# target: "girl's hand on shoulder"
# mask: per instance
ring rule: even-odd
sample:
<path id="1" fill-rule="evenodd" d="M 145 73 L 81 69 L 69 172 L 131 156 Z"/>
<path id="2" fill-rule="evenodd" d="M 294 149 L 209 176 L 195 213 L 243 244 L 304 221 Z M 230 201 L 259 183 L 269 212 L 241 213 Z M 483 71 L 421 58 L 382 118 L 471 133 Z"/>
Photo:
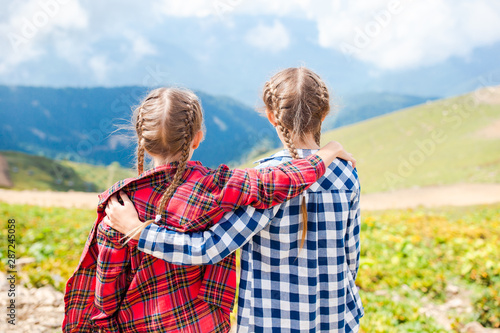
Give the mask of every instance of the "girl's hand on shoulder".
<path id="1" fill-rule="evenodd" d="M 118 194 L 114 194 L 108 201 L 107 205 L 105 209 L 106 215 L 102 222 L 106 224 L 119 232 L 123 234 L 127 234 L 142 224 L 142 223 L 139 219 L 138 214 L 133 203 L 127 195 L 127 194 L 122 191 L 121 190 Z M 124 204 L 122 205 L 118 200 L 118 195 L 119 195 Z M 140 235 L 137 235 L 136 239 L 138 239 Z"/>
<path id="2" fill-rule="evenodd" d="M 353 168 L 357 167 L 356 166 L 356 161 L 351 153 L 348 153 L 339 142 L 335 141 L 330 141 L 317 152 L 317 155 L 322 158 L 326 166 L 332 163 L 335 158 L 340 158 L 352 163 Z"/>

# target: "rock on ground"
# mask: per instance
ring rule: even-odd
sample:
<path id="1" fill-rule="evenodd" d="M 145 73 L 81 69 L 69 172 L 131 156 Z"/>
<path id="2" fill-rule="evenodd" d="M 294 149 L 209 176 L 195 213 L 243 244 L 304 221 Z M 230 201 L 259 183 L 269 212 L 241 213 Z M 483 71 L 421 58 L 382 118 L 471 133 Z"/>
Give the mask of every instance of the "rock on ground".
<path id="1" fill-rule="evenodd" d="M 15 292 L 15 300 L 16 312 L 15 325 L 11 325 L 5 320 L 0 321 L 0 332 L 31 333 L 60 332 L 64 313 L 63 293 L 56 290 L 52 286 L 47 286 L 40 288 L 33 288 L 29 289 L 20 285 L 16 285 Z M 7 294 L 9 287 L 7 283 L 7 278 L 4 273 L 0 273 L 0 291 L 3 295 L 0 298 L 0 308 L 6 309 L 10 300 Z"/>

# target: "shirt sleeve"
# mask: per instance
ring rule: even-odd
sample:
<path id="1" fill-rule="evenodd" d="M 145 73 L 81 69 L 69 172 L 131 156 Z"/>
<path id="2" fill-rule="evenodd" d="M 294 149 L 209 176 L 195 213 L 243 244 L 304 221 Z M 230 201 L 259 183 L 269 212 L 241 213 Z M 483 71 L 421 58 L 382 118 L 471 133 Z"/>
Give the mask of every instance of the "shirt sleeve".
<path id="1" fill-rule="evenodd" d="M 345 244 L 346 260 L 349 268 L 354 279 L 356 279 L 357 273 L 359 268 L 360 250 L 360 203 L 359 205 L 360 197 L 359 192 L 355 191 L 351 199 L 349 215 L 347 223 L 347 228 L 345 238 Z"/>
<path id="2" fill-rule="evenodd" d="M 273 167 L 256 170 L 257 169 L 239 169 L 231 170 L 226 167 L 219 169 L 214 180 L 217 185 L 221 188 L 221 192 L 216 199 L 220 207 L 226 212 L 234 210 L 241 206 L 251 206 L 255 208 L 262 209 L 269 208 L 275 205 L 280 204 L 300 194 L 319 179 L 325 173 L 325 164 L 319 156 L 313 154 L 304 159 L 298 159 Z"/>
<path id="3" fill-rule="evenodd" d="M 204 265 L 217 263 L 248 242 L 257 233 L 267 226 L 281 207 L 276 205 L 273 209 L 256 209 L 252 207 L 244 207 L 225 214 L 219 222 L 204 232 L 182 233 L 166 229 L 165 227 L 151 224 L 142 231 L 138 245 L 139 250 L 176 265 Z"/>
<path id="4" fill-rule="evenodd" d="M 96 275 L 96 283 L 94 304 L 99 313 L 93 315 L 92 319 L 100 329 L 104 329 L 108 332 L 119 332 L 119 328 L 115 318 L 115 314 L 119 307 L 124 296 L 128 289 L 128 275 L 130 272 L 130 247 L 134 245 L 132 241 L 127 245 L 122 245 L 120 240 L 123 235 L 103 223 L 99 223 L 97 232 L 98 256 Z"/>

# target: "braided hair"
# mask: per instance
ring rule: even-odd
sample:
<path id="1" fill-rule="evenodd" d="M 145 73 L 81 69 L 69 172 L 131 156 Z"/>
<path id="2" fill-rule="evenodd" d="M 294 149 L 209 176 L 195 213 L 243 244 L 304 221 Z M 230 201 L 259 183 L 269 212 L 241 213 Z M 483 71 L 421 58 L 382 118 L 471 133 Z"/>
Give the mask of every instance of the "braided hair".
<path id="1" fill-rule="evenodd" d="M 144 158 L 146 151 L 150 156 L 165 160 L 179 155 L 175 173 L 162 195 L 156 207 L 156 216 L 154 220 L 149 220 L 133 230 L 123 238 L 129 238 L 126 242 L 135 236 L 151 223 L 160 221 L 166 206 L 180 184 L 185 173 L 191 152 L 191 144 L 196 134 L 203 129 L 203 116 L 200 103 L 195 94 L 190 91 L 173 88 L 160 88 L 152 91 L 136 109 L 133 118 L 138 139 L 137 158 L 137 170 L 140 175 L 144 170 Z"/>
<path id="2" fill-rule="evenodd" d="M 280 132 L 286 147 L 294 160 L 300 157 L 293 141 L 304 140 L 305 136 L 312 133 L 316 143 L 320 146 L 321 132 L 321 124 L 324 117 L 330 112 L 330 99 L 327 87 L 318 75 L 307 68 L 301 67 L 286 69 L 274 75 L 265 85 L 263 93 L 263 100 L 267 110 L 273 113 L 275 120 L 277 130 Z M 303 223 L 300 249 L 303 248 L 307 232 L 307 221 L 308 219 L 305 198 L 301 200 L 301 210 Z"/>

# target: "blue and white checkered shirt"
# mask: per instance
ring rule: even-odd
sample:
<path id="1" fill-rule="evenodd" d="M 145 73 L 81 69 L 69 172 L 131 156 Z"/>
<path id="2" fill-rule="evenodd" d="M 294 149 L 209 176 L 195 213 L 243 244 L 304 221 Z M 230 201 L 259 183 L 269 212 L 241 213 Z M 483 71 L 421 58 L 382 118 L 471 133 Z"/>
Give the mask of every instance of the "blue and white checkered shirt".
<path id="1" fill-rule="evenodd" d="M 151 224 L 142 232 L 138 247 L 144 252 L 177 265 L 196 265 L 216 263 L 237 249 L 241 247 L 241 273 L 238 304 L 238 332 L 358 332 L 359 322 L 364 312 L 355 282 L 359 264 L 359 254 L 360 210 L 359 205 L 360 188 L 357 173 L 346 161 L 336 159 L 326 170 L 325 174 L 302 195 L 275 207 L 265 210 L 243 207 L 227 214 L 215 225 L 205 232 L 182 234 Z M 258 168 L 274 166 L 292 159 L 286 149 L 260 161 Z M 302 224 L 300 204 L 303 196 L 306 200 L 308 215 L 307 233 L 304 247 L 300 249 Z M 301 157 L 311 154 L 312 150 L 298 150 Z"/>

